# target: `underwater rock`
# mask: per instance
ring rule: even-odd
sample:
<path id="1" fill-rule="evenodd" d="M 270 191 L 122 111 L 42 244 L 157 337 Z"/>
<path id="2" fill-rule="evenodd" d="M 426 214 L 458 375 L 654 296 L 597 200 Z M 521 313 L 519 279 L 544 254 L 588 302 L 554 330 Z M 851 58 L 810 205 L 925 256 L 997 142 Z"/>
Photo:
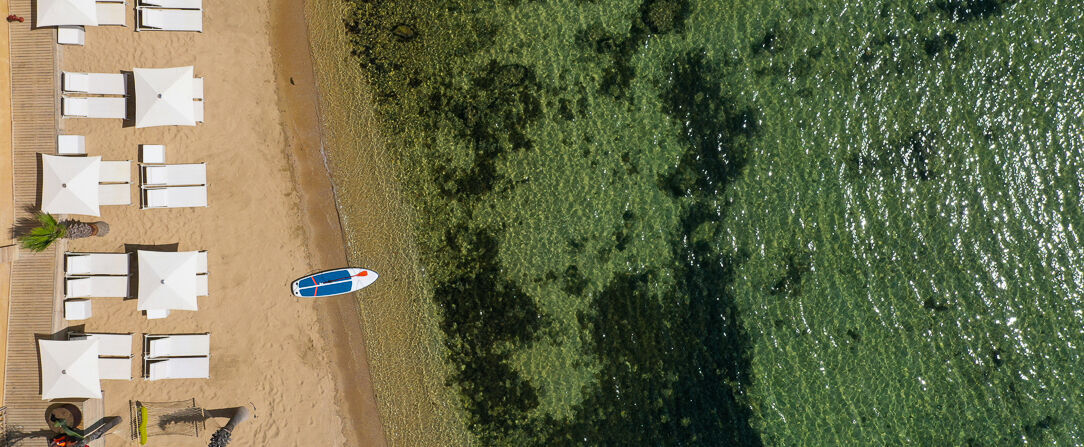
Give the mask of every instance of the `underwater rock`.
<path id="1" fill-rule="evenodd" d="M 687 0 L 646 0 L 641 6 L 641 19 L 651 32 L 655 34 L 664 34 L 672 32 L 679 32 L 683 31 L 685 19 L 689 16 L 689 4 Z"/>
<path id="2" fill-rule="evenodd" d="M 1004 4 L 1009 2 L 1005 0 L 942 0 L 937 2 L 933 5 L 947 15 L 953 21 L 960 23 L 1001 15 L 1003 11 Z"/>
<path id="3" fill-rule="evenodd" d="M 392 28 L 391 32 L 399 41 L 404 42 L 409 42 L 415 40 L 418 36 L 417 32 L 412 26 L 405 24 L 399 24 Z"/>

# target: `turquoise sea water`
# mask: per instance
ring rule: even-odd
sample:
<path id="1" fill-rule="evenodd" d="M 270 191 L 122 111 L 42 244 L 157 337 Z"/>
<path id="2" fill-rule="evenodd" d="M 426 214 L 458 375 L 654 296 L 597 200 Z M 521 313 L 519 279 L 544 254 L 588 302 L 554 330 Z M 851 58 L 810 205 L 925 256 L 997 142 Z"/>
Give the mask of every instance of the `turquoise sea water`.
<path id="1" fill-rule="evenodd" d="M 973 0 L 903 1 L 453 1 L 357 2 L 344 21 L 354 43 L 352 57 L 369 72 L 385 134 L 419 221 L 416 234 L 444 334 L 450 386 L 456 390 L 472 436 L 488 445 L 1084 445 L 1084 360 L 1084 248 L 1078 235 L 1082 216 L 1083 8 L 1074 2 Z"/>

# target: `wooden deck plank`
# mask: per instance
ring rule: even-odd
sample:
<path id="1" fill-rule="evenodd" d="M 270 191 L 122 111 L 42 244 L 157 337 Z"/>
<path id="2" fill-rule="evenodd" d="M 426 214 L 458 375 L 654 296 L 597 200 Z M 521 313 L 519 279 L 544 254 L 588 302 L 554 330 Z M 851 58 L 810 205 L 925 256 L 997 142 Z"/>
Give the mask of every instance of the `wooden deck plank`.
<path id="1" fill-rule="evenodd" d="M 4 390 L 4 423 L 7 428 L 23 432 L 31 432 L 47 428 L 43 415 L 50 402 L 41 400 L 37 338 L 55 333 L 54 320 L 57 308 L 57 248 L 53 247 L 41 253 L 22 251 L 18 260 L 12 265 Z M 58 63 L 54 29 L 32 30 L 28 22 L 10 24 L 8 30 L 11 67 L 12 141 L 15 219 L 29 218 L 37 205 L 38 153 L 53 153 L 57 124 L 57 83 Z M 31 0 L 9 0 L 9 13 L 27 17 L 31 15 Z M 21 444 L 41 443 L 41 439 L 31 439 Z"/>

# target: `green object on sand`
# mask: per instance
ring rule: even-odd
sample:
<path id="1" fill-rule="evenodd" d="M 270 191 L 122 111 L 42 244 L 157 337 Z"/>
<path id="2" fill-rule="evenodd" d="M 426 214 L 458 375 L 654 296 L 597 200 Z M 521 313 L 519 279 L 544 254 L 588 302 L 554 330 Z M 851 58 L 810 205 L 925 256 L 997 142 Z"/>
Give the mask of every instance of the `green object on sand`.
<path id="1" fill-rule="evenodd" d="M 145 445 L 148 439 L 147 428 L 148 411 L 144 406 L 139 408 L 140 415 L 140 419 L 139 428 L 140 445 Z"/>

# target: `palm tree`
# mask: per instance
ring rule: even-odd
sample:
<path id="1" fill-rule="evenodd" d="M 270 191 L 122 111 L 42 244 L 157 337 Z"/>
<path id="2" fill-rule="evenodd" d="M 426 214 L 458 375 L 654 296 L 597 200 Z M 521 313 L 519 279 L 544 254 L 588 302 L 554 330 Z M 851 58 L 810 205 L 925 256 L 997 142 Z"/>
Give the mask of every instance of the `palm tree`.
<path id="1" fill-rule="evenodd" d="M 49 213 L 39 212 L 35 217 L 39 225 L 19 237 L 22 246 L 27 249 L 38 252 L 45 250 L 58 239 L 62 238 L 75 239 L 93 236 L 103 236 L 109 232 L 109 226 L 104 222 L 95 222 L 91 223 L 72 220 L 59 222 Z"/>

